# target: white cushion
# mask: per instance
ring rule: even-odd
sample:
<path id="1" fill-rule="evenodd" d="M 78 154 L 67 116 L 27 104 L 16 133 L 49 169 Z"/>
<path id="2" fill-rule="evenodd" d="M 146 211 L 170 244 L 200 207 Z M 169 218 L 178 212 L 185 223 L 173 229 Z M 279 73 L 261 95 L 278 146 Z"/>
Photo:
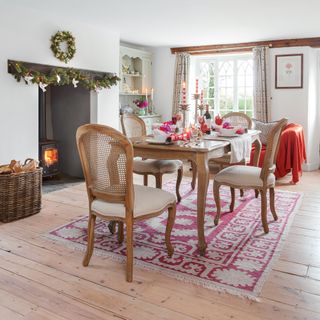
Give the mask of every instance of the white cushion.
<path id="1" fill-rule="evenodd" d="M 159 189 L 143 186 L 138 185 L 134 185 L 134 208 L 133 213 L 134 217 L 137 217 L 161 211 L 168 205 L 176 202 L 175 195 L 166 191 Z M 102 200 L 94 200 L 91 205 L 92 210 L 102 215 L 108 216 L 112 216 L 125 218 L 125 208 L 124 204 L 114 203 L 107 202 Z"/>
<path id="2" fill-rule="evenodd" d="M 257 167 L 240 165 L 234 165 L 236 166 L 231 166 L 224 169 L 219 172 L 214 178 L 214 180 L 220 183 L 225 183 L 235 185 L 241 187 L 248 187 L 252 186 L 263 187 L 263 182 L 260 178 L 261 168 Z M 275 185 L 275 177 L 273 173 L 270 173 L 267 179 L 267 186 L 269 187 Z"/>
<path id="3" fill-rule="evenodd" d="M 253 123 L 253 128 L 260 131 L 260 133 L 259 135 L 261 143 L 265 145 L 267 144 L 268 137 L 272 129 L 277 125 L 279 121 L 267 122 L 265 123 L 260 121 L 256 119 L 252 119 Z"/>
<path id="4" fill-rule="evenodd" d="M 136 173 L 172 173 L 178 170 L 182 165 L 182 161 L 178 160 L 157 160 L 149 159 L 143 160 L 140 158 L 135 158 L 133 162 L 133 171 Z"/>

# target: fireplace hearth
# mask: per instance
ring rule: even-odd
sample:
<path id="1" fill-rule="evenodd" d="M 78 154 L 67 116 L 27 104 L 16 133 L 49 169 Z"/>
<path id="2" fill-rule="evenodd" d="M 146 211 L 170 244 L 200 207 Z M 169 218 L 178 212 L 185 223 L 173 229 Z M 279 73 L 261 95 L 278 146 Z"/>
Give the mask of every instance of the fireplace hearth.
<path id="1" fill-rule="evenodd" d="M 69 85 L 61 86 L 47 86 L 45 93 L 39 88 L 39 158 L 40 164 L 43 169 L 43 177 L 50 177 L 57 176 L 57 178 L 67 176 L 77 178 L 84 178 L 76 144 L 76 131 L 79 126 L 90 122 L 90 102 L 91 92 L 84 88 L 75 88 Z"/>

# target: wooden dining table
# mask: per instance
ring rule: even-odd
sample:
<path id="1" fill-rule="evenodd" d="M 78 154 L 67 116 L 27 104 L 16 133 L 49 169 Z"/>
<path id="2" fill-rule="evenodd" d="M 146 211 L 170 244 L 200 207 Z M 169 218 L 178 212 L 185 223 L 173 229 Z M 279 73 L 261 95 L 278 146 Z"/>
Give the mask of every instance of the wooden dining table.
<path id="1" fill-rule="evenodd" d="M 200 255 L 204 255 L 207 246 L 204 233 L 204 223 L 207 193 L 209 178 L 209 171 L 208 160 L 211 159 L 220 157 L 230 151 L 231 138 L 217 137 L 217 141 L 213 136 L 211 140 L 201 139 L 200 141 L 187 143 L 175 143 L 170 145 L 162 144 L 153 144 L 146 141 L 149 137 L 139 137 L 137 138 L 131 138 L 134 150 L 134 156 L 150 159 L 159 159 L 172 160 L 176 159 L 183 160 L 188 160 L 193 163 L 197 171 L 197 221 L 198 243 L 198 247 Z M 261 143 L 259 137 L 259 131 L 255 130 L 249 130 L 246 134 L 250 136 L 255 146 L 254 163 L 256 165 L 259 159 L 261 150 Z"/>

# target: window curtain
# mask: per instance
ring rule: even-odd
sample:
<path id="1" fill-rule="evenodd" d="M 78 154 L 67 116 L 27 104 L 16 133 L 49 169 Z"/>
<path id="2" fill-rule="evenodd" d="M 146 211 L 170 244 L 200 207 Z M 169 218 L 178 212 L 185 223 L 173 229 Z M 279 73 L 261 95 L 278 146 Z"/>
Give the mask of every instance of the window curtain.
<path id="1" fill-rule="evenodd" d="M 181 53 L 177 53 L 176 55 L 175 72 L 174 85 L 173 100 L 172 115 L 176 114 L 179 110 L 179 106 L 181 102 L 182 85 L 184 81 L 186 84 L 186 92 L 188 97 L 188 83 L 189 79 L 190 61 L 190 54 L 183 52 Z"/>
<path id="2" fill-rule="evenodd" d="M 254 117 L 258 120 L 264 122 L 270 121 L 270 104 L 268 92 L 268 66 L 269 48 L 265 46 L 261 46 L 253 48 L 253 80 L 254 112 Z"/>

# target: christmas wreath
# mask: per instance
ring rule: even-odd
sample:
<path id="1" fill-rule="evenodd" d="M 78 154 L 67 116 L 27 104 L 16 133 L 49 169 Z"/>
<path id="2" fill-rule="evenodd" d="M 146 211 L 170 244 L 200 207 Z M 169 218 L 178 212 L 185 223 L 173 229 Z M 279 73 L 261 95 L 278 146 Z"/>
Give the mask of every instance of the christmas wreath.
<path id="1" fill-rule="evenodd" d="M 75 39 L 71 33 L 67 31 L 58 31 L 56 34 L 51 37 L 51 49 L 53 52 L 55 57 L 61 61 L 65 62 L 66 63 L 73 58 L 76 51 L 75 43 Z M 63 51 L 61 48 L 61 43 L 64 43 L 62 42 L 66 42 L 67 46 L 67 50 Z"/>

